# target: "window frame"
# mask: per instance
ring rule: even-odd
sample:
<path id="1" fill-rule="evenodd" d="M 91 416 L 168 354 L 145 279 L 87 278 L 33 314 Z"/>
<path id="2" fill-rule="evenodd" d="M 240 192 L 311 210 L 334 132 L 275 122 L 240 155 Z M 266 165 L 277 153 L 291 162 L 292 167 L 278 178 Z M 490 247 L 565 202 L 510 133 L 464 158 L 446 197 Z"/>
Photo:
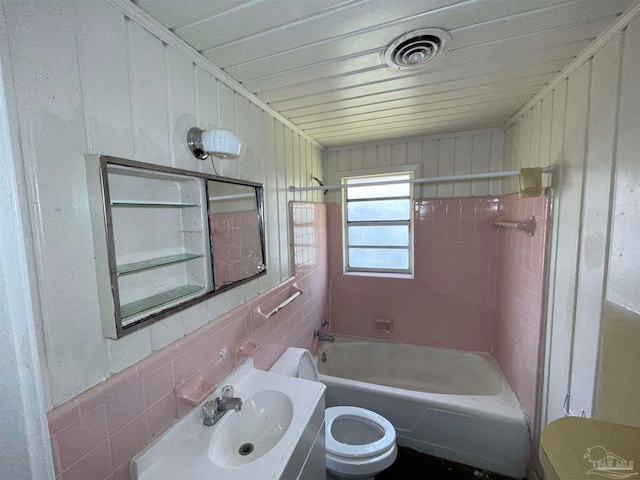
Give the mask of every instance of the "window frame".
<path id="1" fill-rule="evenodd" d="M 407 225 L 409 230 L 408 247 L 388 246 L 383 245 L 377 246 L 367 246 L 366 248 L 395 248 L 408 250 L 408 269 L 373 268 L 363 267 L 350 267 L 349 262 L 349 226 L 354 226 L 353 221 L 350 225 L 348 221 L 347 196 L 347 188 L 343 188 L 341 202 L 342 206 L 343 252 L 343 269 L 344 273 L 367 274 L 379 276 L 392 275 L 401 275 L 412 276 L 414 267 L 414 221 L 413 206 L 414 200 L 419 194 L 419 184 L 410 184 L 408 200 L 409 200 L 409 220 L 369 221 L 357 222 L 357 225 L 378 225 L 382 226 Z M 415 179 L 420 167 L 418 164 L 342 172 L 338 177 L 341 184 L 346 185 L 348 180 L 359 178 L 370 178 L 373 183 L 377 177 L 404 175 L 409 175 L 409 179 Z M 406 197 L 392 197 L 395 198 L 408 198 Z M 359 199 L 355 201 L 368 201 Z M 377 196 L 370 199 L 378 199 Z M 379 197 L 380 201 L 385 198 Z M 351 245 L 352 249 L 357 246 Z"/>

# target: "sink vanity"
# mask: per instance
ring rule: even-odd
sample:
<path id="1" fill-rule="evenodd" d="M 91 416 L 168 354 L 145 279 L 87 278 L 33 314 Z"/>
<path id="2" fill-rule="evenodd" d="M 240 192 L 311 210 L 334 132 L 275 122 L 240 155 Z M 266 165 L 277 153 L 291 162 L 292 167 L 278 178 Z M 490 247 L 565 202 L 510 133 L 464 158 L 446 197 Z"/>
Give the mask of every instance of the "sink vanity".
<path id="1" fill-rule="evenodd" d="M 202 408 L 197 408 L 178 422 L 131 461 L 131 476 L 135 480 L 270 479 L 292 479 L 321 480 L 325 478 L 324 396 L 325 385 L 319 383 L 258 370 L 253 367 L 253 360 L 249 359 L 220 385 L 232 385 L 236 396 L 242 400 L 241 410 L 229 410 L 212 426 L 204 426 Z M 221 396 L 222 389 L 218 389 L 208 400 Z"/>

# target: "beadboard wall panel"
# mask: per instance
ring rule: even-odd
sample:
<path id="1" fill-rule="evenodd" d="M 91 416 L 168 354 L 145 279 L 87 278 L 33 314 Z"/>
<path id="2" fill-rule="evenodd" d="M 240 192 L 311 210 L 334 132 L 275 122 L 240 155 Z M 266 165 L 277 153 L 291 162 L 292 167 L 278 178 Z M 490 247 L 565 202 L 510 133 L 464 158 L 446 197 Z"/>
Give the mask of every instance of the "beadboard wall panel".
<path id="1" fill-rule="evenodd" d="M 563 405 L 576 415 L 595 416 L 594 401 L 597 390 L 603 316 L 606 296 L 615 294 L 612 285 L 624 285 L 622 295 L 615 300 L 633 310 L 633 275 L 622 275 L 624 282 L 606 282 L 616 274 L 615 264 L 622 262 L 626 270 L 639 271 L 635 248 L 622 251 L 615 250 L 617 236 L 612 238 L 612 227 L 629 207 L 620 205 L 616 195 L 630 185 L 637 174 L 637 135 L 638 113 L 637 107 L 638 64 L 636 47 L 640 39 L 640 20 L 636 17 L 604 44 L 534 105 L 511 120 L 505 133 L 505 169 L 516 169 L 524 167 L 553 165 L 555 171 L 544 180 L 554 190 L 552 231 L 554 236 L 550 252 L 549 287 L 545 376 L 548 378 L 542 398 L 542 426 L 564 415 Z M 505 179 L 502 184 L 505 192 L 518 191 L 515 179 Z M 630 205 L 637 205 L 637 200 L 631 200 Z M 570 402 L 564 404 L 568 393 Z M 620 148 L 629 145 L 635 148 Z"/>
<path id="2" fill-rule="evenodd" d="M 197 62 L 103 0 L 42 2 L 9 0 L 5 4 L 14 70 L 17 99 L 32 216 L 45 346 L 40 351 L 50 390 L 48 409 L 83 391 L 263 291 L 291 277 L 287 204 L 294 197 L 287 191 L 288 185 L 311 186 L 310 171 L 322 177 L 323 157 L 322 149 L 213 75 L 206 67 L 207 59 Z M 223 294 L 116 341 L 105 339 L 101 334 L 83 153 L 103 154 L 265 183 L 265 193 L 268 275 Z M 184 146 L 188 128 L 228 127 L 238 133 L 243 145 L 239 159 L 197 161 Z M 324 200 L 321 191 L 296 194 L 299 201 L 316 202 Z M 304 165 L 297 173 L 293 169 L 294 163 Z"/>
<path id="3" fill-rule="evenodd" d="M 334 185 L 340 182 L 338 178 L 351 171 L 366 175 L 366 171 L 385 167 L 420 164 L 421 168 L 415 173 L 415 178 L 421 178 L 502 171 L 502 147 L 503 135 L 501 129 L 492 129 L 439 136 L 418 137 L 401 140 L 369 144 L 330 148 L 325 150 L 325 185 Z M 443 198 L 447 197 L 496 195 L 501 193 L 501 180 L 474 180 L 466 181 L 427 183 L 418 185 L 414 194 L 422 198 Z M 328 202 L 340 202 L 340 190 L 334 190 L 326 195 Z"/>

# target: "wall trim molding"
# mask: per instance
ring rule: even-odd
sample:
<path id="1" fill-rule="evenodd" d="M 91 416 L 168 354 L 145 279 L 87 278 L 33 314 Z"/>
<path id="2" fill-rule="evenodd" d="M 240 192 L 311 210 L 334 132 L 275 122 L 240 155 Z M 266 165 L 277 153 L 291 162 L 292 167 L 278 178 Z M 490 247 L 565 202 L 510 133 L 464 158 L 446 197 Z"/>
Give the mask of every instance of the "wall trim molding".
<path id="1" fill-rule="evenodd" d="M 640 0 L 621 15 L 615 23 L 596 38 L 592 44 L 570 63 L 548 84 L 503 124 L 502 129 L 505 131 L 519 119 L 523 115 L 548 94 L 579 68 L 598 51 L 602 48 L 616 35 L 626 28 L 640 13 Z"/>
<path id="2" fill-rule="evenodd" d="M 391 139 L 387 139 L 380 141 L 375 141 L 353 144 L 334 146 L 325 146 L 325 152 L 334 151 L 338 151 L 379 146 L 385 146 L 403 143 L 428 141 L 474 135 L 486 133 L 503 133 L 502 127 L 492 127 L 494 128 L 489 128 L 474 130 L 469 130 L 439 134 Z"/>
<path id="3" fill-rule="evenodd" d="M 149 32 L 202 68 L 209 73 L 213 75 L 220 81 L 240 94 L 282 123 L 309 141 L 321 150 L 325 150 L 325 146 L 303 131 L 293 123 L 262 100 L 196 50 L 129 0 L 103 0 Z"/>

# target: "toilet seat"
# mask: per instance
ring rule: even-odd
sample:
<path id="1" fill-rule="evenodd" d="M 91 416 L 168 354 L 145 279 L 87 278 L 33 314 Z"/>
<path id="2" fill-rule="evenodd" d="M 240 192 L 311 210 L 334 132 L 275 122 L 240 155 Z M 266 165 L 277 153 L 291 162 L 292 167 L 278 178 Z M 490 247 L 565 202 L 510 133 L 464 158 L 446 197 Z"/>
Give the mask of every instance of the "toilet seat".
<path id="1" fill-rule="evenodd" d="M 397 456 L 396 433 L 392 424 L 379 414 L 363 408 L 350 406 L 340 406 L 325 408 L 325 450 L 327 478 L 373 480 L 376 475 L 392 465 Z M 316 363 L 308 350 L 290 347 L 281 356 L 270 369 L 271 372 L 292 376 L 307 380 L 320 381 Z"/>
<path id="2" fill-rule="evenodd" d="M 346 406 L 329 407 L 325 411 L 326 450 L 328 454 L 347 459 L 358 459 L 363 460 L 372 457 L 377 457 L 396 446 L 396 433 L 394 427 L 387 419 L 376 413 L 360 407 Z M 381 438 L 373 442 L 369 443 L 353 445 L 340 442 L 333 437 L 332 432 L 333 423 L 342 419 L 348 419 L 354 421 L 363 423 L 376 430 L 380 433 Z"/>

